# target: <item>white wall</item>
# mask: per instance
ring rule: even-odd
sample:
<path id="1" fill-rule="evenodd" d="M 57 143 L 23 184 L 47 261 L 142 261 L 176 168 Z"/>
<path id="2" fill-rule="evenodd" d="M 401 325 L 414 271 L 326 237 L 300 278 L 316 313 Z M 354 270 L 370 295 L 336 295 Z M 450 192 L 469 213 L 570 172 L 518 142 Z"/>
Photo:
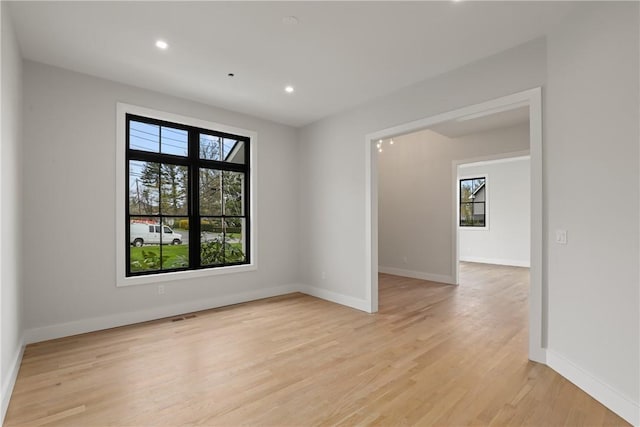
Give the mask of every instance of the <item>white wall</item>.
<path id="1" fill-rule="evenodd" d="M 466 261 L 526 267 L 530 266 L 530 200 L 530 158 L 518 158 L 462 165 L 458 165 L 458 177 L 487 176 L 487 220 L 488 228 L 476 229 L 463 227 L 459 228 L 459 260 Z"/>
<path id="2" fill-rule="evenodd" d="M 25 319 L 28 340 L 33 341 L 183 312 L 297 290 L 298 272 L 298 217 L 297 206 L 298 182 L 296 133 L 293 128 L 196 103 L 37 63 L 26 61 L 24 67 L 25 126 L 24 139 L 24 241 L 29 243 L 24 247 Z M 164 283 L 166 293 L 159 295 L 155 284 L 116 288 L 116 263 L 125 261 L 116 259 L 115 190 L 116 105 L 117 101 L 257 131 L 258 271 Z"/>
<path id="3" fill-rule="evenodd" d="M 630 2 L 583 3 L 546 41 L 537 41 L 469 65 L 305 127 L 300 131 L 300 195 L 302 272 L 304 281 L 315 288 L 367 303 L 365 217 L 365 134 L 537 86 L 545 86 L 544 146 L 543 293 L 545 300 L 543 315 L 548 330 L 549 362 L 568 376 L 569 371 L 576 373 L 572 379 L 629 420 L 640 423 L 638 414 L 639 390 L 639 287 L 638 64 L 638 4 Z M 557 227 L 569 229 L 569 245 L 557 247 L 550 237 Z"/>
<path id="4" fill-rule="evenodd" d="M 22 103 L 22 62 L 10 19 L 6 9 L 6 2 L 0 3 L 1 24 L 1 115 L 0 176 L 1 188 L 0 207 L 0 278 L 1 282 L 0 291 L 0 350 L 0 378 L 2 387 L 0 391 L 2 404 L 0 422 L 6 410 L 17 371 L 17 365 L 22 348 L 22 298 L 20 262 L 21 222 L 21 183 Z"/>
<path id="5" fill-rule="evenodd" d="M 544 169 L 548 239 L 546 257 L 549 306 L 548 327 L 549 349 L 636 403 L 640 402 L 639 233 L 639 111 L 639 3 L 612 3 L 587 4 L 548 38 L 548 84 L 546 93 Z M 568 245 L 559 245 L 554 242 L 555 229 L 568 229 Z M 636 423 L 640 423 L 640 408 L 636 407 Z"/>
<path id="6" fill-rule="evenodd" d="M 546 73 L 546 55 L 544 39 L 532 42 L 402 90 L 371 102 L 356 109 L 325 119 L 300 130 L 300 172 L 301 264 L 303 281 L 312 287 L 362 302 L 366 301 L 367 292 L 365 250 L 365 162 L 365 135 L 375 131 L 538 86 L 544 84 Z"/>
<path id="7" fill-rule="evenodd" d="M 394 138 L 394 146 L 385 144 L 382 153 L 378 155 L 379 270 L 385 272 L 453 283 L 452 270 L 455 261 L 452 256 L 453 237 L 451 231 L 456 220 L 456 213 L 453 209 L 454 187 L 452 170 L 454 160 L 459 161 L 510 152 L 520 152 L 529 148 L 529 128 L 524 125 L 475 134 L 453 139 L 428 130 L 418 132 Z"/>

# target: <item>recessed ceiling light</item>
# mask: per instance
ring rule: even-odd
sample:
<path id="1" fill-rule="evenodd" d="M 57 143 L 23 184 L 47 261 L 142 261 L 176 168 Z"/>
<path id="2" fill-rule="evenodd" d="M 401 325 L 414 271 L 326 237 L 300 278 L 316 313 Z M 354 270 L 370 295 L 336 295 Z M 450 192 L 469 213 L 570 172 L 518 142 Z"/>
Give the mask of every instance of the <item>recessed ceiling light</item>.
<path id="1" fill-rule="evenodd" d="M 164 50 L 165 50 L 168 48 L 168 44 L 166 41 L 162 40 L 157 40 L 155 44 L 157 48 Z"/>
<path id="2" fill-rule="evenodd" d="M 293 93 L 294 92 L 294 88 L 291 86 L 286 86 L 285 88 L 285 92 L 289 93 Z"/>

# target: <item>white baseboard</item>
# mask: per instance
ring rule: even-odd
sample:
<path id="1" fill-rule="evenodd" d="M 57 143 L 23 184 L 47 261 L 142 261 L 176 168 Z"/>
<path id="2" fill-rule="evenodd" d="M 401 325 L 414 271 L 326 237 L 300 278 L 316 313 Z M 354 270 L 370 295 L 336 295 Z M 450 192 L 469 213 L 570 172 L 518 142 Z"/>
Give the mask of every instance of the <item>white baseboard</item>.
<path id="1" fill-rule="evenodd" d="M 291 284 L 282 286 L 263 289 L 213 298 L 159 307 L 132 312 L 128 312 L 79 320 L 29 329 L 24 332 L 24 342 L 28 344 L 80 334 L 174 316 L 181 314 L 247 302 L 259 299 L 282 295 L 294 292 L 301 292 L 316 297 L 364 311 L 369 313 L 370 305 L 368 301 L 340 294 L 323 289 L 299 284 Z"/>
<path id="2" fill-rule="evenodd" d="M 463 257 L 461 256 L 459 260 L 465 262 L 471 262 L 487 264 L 502 265 L 520 267 L 530 267 L 530 261 L 528 260 L 501 259 L 497 258 L 485 258 L 481 257 L 467 256 Z"/>
<path id="3" fill-rule="evenodd" d="M 369 313 L 370 311 L 370 303 L 366 300 L 353 297 L 341 294 L 321 288 L 310 286 L 301 286 L 300 292 L 322 299 L 346 306 Z"/>
<path id="4" fill-rule="evenodd" d="M 633 425 L 636 426 L 640 425 L 640 404 L 632 400 L 567 359 L 554 351 L 547 349 L 547 365 L 574 384 L 615 413 Z"/>
<path id="5" fill-rule="evenodd" d="M 430 273 L 407 270 L 393 267 L 379 266 L 377 270 L 381 273 L 391 274 L 404 277 L 408 277 L 413 278 L 430 281 L 448 284 L 456 284 L 454 278 L 451 276 L 435 274 Z"/>
<path id="6" fill-rule="evenodd" d="M 282 286 L 262 289 L 212 298 L 164 306 L 132 312 L 128 312 L 73 321 L 65 323 L 50 325 L 26 330 L 24 334 L 25 343 L 29 344 L 69 336 L 138 323 L 177 315 L 251 301 L 300 291 L 301 285 L 292 284 Z"/>
<path id="7" fill-rule="evenodd" d="M 16 352 L 10 366 L 6 377 L 2 383 L 1 394 L 2 398 L 0 411 L 0 425 L 3 424 L 10 401 L 19 371 L 25 348 L 24 339 L 20 339 L 19 347 Z"/>

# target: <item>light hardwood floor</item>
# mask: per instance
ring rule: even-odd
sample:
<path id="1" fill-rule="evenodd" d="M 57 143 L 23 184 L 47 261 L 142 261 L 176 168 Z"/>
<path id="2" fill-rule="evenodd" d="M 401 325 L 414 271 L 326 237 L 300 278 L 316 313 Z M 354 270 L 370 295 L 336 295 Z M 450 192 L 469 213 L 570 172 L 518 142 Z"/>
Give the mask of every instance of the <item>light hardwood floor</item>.
<path id="1" fill-rule="evenodd" d="M 624 421 L 549 368 L 527 361 L 527 269 L 464 263 L 459 287 L 380 274 L 380 313 L 371 315 L 301 294 L 295 294 L 197 313 L 196 317 L 178 321 L 167 319 L 31 345 L 27 347 L 4 425 L 122 426 L 245 425 L 299 426 L 314 425 L 531 425 L 536 426 L 627 425 Z"/>

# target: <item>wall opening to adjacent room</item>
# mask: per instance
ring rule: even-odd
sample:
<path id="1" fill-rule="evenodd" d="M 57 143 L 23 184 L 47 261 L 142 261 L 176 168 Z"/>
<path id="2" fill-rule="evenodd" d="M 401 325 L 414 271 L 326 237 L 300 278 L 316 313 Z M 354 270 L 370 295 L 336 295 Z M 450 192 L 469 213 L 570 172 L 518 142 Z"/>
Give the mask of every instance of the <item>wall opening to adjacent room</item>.
<path id="1" fill-rule="evenodd" d="M 488 155 L 479 153 L 466 158 L 452 159 L 448 165 L 424 165 L 424 168 L 448 168 L 452 186 L 448 188 L 451 213 L 458 211 L 458 200 L 450 195 L 451 189 L 457 179 L 457 164 L 472 161 L 490 160 L 498 155 L 505 157 L 529 155 L 531 164 L 530 199 L 531 220 L 529 314 L 529 360 L 545 362 L 543 327 L 542 256 L 542 125 L 541 92 L 540 87 L 422 119 L 367 134 L 365 139 L 366 165 L 366 204 L 365 209 L 367 276 L 367 299 L 371 313 L 378 310 L 378 275 L 381 256 L 379 245 L 379 156 L 383 155 L 404 136 L 421 132 L 430 132 L 449 123 L 471 122 L 478 118 L 514 110 L 526 111 L 528 123 L 529 150 L 505 151 Z M 457 216 L 453 214 L 446 235 L 449 240 L 444 250 L 430 255 L 444 259 L 439 265 L 448 265 L 447 271 L 437 271 L 434 276 L 426 279 L 458 284 L 458 242 L 457 233 L 458 225 Z M 410 254 L 397 253 L 401 261 L 410 264 Z M 383 189 L 381 197 L 386 197 L 390 192 Z"/>

